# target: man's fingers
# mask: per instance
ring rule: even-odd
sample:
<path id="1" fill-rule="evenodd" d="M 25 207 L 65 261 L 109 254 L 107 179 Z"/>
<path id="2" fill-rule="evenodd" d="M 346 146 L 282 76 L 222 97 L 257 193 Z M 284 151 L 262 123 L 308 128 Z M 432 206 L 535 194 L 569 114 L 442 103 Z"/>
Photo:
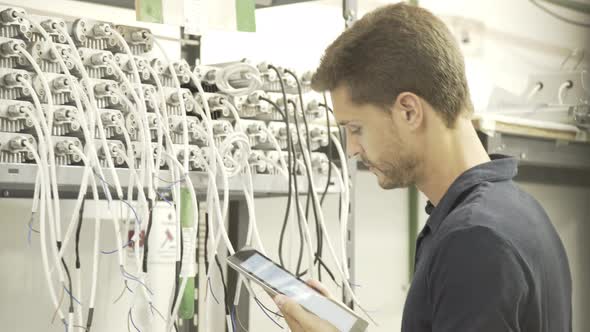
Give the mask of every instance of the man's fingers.
<path id="1" fill-rule="evenodd" d="M 283 313 L 285 321 L 287 322 L 287 326 L 288 325 L 291 332 L 305 332 L 305 331 L 297 321 L 293 318 Z"/>
<path id="2" fill-rule="evenodd" d="M 283 314 L 287 315 L 300 322 L 303 320 L 308 319 L 311 314 L 303 309 L 300 305 L 291 299 L 281 294 L 274 297 L 275 302 Z"/>
<path id="3" fill-rule="evenodd" d="M 332 298 L 331 294 L 330 293 L 326 287 L 321 283 L 319 281 L 312 279 L 310 279 L 306 281 L 306 284 L 324 296 L 328 298 Z"/>
<path id="4" fill-rule="evenodd" d="M 297 303 L 291 299 L 283 295 L 278 295 L 273 299 L 283 314 L 287 322 L 291 329 L 297 332 L 302 331 L 324 331 L 328 332 L 337 331 L 332 325 L 324 321 L 315 315 L 305 310 Z M 298 327 L 301 330 L 297 330 Z"/>

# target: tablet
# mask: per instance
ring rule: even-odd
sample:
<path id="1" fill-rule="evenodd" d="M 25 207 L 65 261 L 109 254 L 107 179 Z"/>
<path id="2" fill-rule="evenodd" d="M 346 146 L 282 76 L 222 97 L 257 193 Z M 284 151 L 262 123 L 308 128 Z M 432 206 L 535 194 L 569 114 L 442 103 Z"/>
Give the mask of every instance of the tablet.
<path id="1" fill-rule="evenodd" d="M 227 258 L 228 265 L 240 273 L 245 277 L 259 285 L 273 296 L 280 294 L 284 294 L 298 303 L 308 311 L 329 322 L 340 331 L 345 332 L 362 332 L 367 330 L 368 323 L 347 307 L 331 299 L 325 297 L 309 286 L 303 281 L 284 269 L 256 250 L 252 249 L 244 249 Z"/>

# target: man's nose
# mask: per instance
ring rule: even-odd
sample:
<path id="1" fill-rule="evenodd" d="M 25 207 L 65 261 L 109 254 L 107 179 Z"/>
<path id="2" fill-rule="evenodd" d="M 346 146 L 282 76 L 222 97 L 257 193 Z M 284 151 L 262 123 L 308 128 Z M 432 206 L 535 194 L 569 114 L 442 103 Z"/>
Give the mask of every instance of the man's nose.
<path id="1" fill-rule="evenodd" d="M 353 135 L 351 135 L 346 129 L 346 152 L 349 158 L 353 158 L 359 155 L 361 151 L 361 148 L 357 138 Z"/>

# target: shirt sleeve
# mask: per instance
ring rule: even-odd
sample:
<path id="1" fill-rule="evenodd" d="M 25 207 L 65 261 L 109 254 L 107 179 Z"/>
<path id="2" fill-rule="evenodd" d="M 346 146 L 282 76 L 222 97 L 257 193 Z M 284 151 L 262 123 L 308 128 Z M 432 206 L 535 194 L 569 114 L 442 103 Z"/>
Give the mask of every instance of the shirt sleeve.
<path id="1" fill-rule="evenodd" d="M 522 265 L 513 248 L 492 230 L 479 226 L 451 232 L 443 239 L 432 264 L 428 280 L 430 300 L 433 310 L 432 332 L 476 331 L 481 332 L 519 331 L 519 316 L 525 308 L 528 286 Z"/>

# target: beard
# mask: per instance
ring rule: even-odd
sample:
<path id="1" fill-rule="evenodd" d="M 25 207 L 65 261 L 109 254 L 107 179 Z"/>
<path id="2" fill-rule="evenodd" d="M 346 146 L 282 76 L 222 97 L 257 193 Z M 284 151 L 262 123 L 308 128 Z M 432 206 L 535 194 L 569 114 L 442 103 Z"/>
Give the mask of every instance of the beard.
<path id="1" fill-rule="evenodd" d="M 383 189 L 393 189 L 409 187 L 411 185 L 415 183 L 418 164 L 418 159 L 414 156 L 406 153 L 400 154 L 398 151 L 396 160 L 381 161 L 375 163 L 364 161 L 370 168 L 370 169 L 377 177 L 379 186 Z"/>

